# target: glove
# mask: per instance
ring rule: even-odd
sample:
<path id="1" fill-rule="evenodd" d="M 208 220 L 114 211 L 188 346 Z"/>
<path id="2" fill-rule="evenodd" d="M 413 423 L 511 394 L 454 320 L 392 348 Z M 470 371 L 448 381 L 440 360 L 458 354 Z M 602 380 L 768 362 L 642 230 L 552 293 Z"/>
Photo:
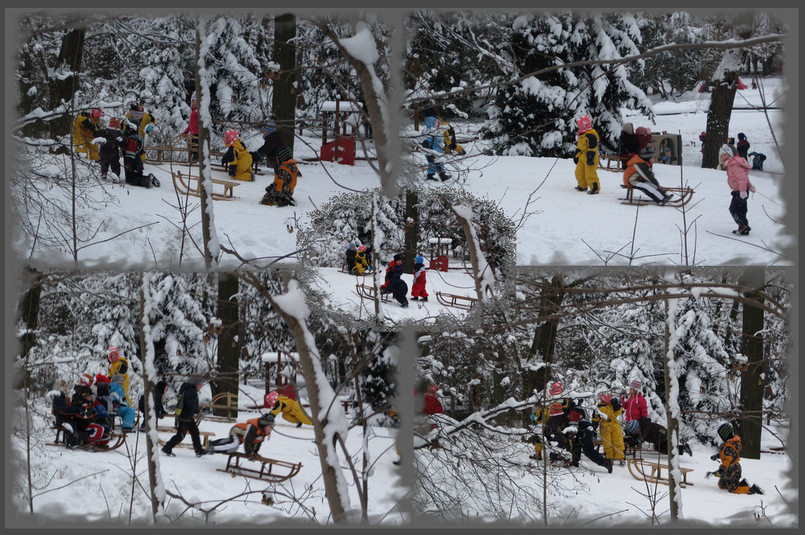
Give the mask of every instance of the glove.
<path id="1" fill-rule="evenodd" d="M 754 193 L 756 192 L 756 189 L 753 185 L 750 189 L 751 192 Z"/>
<path id="2" fill-rule="evenodd" d="M 236 176 L 237 166 L 238 165 L 229 165 L 228 172 L 229 172 L 229 176 L 234 178 Z"/>
<path id="3" fill-rule="evenodd" d="M 714 472 L 706 472 L 705 477 L 708 479 L 714 475 Z"/>
<path id="4" fill-rule="evenodd" d="M 717 453 L 710 457 L 711 460 L 715 461 L 719 459 L 719 454 Z"/>

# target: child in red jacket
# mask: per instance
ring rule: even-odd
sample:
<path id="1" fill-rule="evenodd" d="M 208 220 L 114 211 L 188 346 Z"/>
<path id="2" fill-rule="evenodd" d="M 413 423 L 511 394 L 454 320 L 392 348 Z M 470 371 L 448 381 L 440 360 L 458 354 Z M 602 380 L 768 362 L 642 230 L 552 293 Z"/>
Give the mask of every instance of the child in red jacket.
<path id="1" fill-rule="evenodd" d="M 744 158 L 736 154 L 735 150 L 729 145 L 724 144 L 722 147 L 719 154 L 721 162 L 726 164 L 728 183 L 732 191 L 732 200 L 730 204 L 729 210 L 734 220 L 740 227 L 732 232 L 741 235 L 748 235 L 751 229 L 748 224 L 748 220 L 746 215 L 748 210 L 747 204 L 748 192 L 756 192 L 755 188 L 749 180 L 748 176 L 751 166 Z"/>
<path id="2" fill-rule="evenodd" d="M 414 273 L 414 278 L 412 286 L 412 300 L 416 301 L 420 299 L 426 302 L 428 299 L 428 294 L 426 290 L 426 269 L 424 265 L 424 259 L 421 255 L 415 256 Z"/>

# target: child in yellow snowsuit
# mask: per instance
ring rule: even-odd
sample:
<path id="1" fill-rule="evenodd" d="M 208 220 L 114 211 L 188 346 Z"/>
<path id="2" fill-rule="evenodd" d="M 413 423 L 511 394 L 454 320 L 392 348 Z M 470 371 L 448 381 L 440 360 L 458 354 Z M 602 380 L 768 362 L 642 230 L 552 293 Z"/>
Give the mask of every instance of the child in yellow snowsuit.
<path id="1" fill-rule="evenodd" d="M 104 115 L 101 109 L 97 108 L 87 112 L 83 112 L 78 115 L 73 124 L 72 131 L 73 143 L 78 153 L 86 155 L 87 158 L 93 161 L 99 161 L 99 149 L 97 145 L 92 142 L 99 127 L 100 118 Z"/>
<path id="2" fill-rule="evenodd" d="M 593 128 L 589 115 L 584 115 L 575 121 L 579 128 L 578 134 L 577 149 L 574 159 L 576 166 L 575 174 L 578 184 L 575 189 L 579 191 L 587 191 L 588 194 L 598 194 L 600 191 L 600 184 L 597 172 L 599 161 L 598 147 L 599 141 L 599 136 Z"/>
<path id="3" fill-rule="evenodd" d="M 593 416 L 593 422 L 600 422 L 600 428 L 599 433 L 601 437 L 606 458 L 620 461 L 621 465 L 625 464 L 624 445 L 622 429 L 616 418 L 624 412 L 618 399 L 605 393 L 599 396 L 599 402 L 596 410 Z"/>
<path id="4" fill-rule="evenodd" d="M 281 413 L 283 418 L 287 421 L 292 423 L 296 423 L 298 428 L 303 424 L 312 425 L 312 422 L 302 409 L 298 401 L 289 398 L 281 395 L 278 398 L 276 403 L 270 413 L 271 414 L 276 416 Z"/>
<path id="5" fill-rule="evenodd" d="M 231 129 L 224 132 L 224 137 L 227 147 L 227 151 L 221 161 L 227 168 L 229 176 L 237 180 L 248 181 L 253 181 L 252 167 L 253 159 L 245 145 L 239 137 L 238 131 Z"/>

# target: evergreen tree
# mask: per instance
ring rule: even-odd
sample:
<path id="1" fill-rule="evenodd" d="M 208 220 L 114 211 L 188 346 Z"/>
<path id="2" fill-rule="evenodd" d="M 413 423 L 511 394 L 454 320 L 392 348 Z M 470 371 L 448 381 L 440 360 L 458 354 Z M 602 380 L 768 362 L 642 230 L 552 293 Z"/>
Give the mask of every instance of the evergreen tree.
<path id="1" fill-rule="evenodd" d="M 631 82 L 629 68 L 623 64 L 613 67 L 603 64 L 556 69 L 503 87 L 488 112 L 490 119 L 484 127 L 483 138 L 493 140 L 493 154 L 536 156 L 571 156 L 575 151 L 577 128 L 574 120 L 583 115 L 589 115 L 604 147 L 615 150 L 622 123 L 621 108 L 637 109 L 652 117 L 651 103 L 643 92 Z M 628 13 L 588 14 L 576 12 L 537 15 L 533 18 L 521 17 L 515 21 L 511 45 L 517 60 L 519 72 L 525 74 L 568 63 L 599 59 L 616 59 L 639 52 L 638 45 L 641 41 L 640 29 L 634 16 Z"/>

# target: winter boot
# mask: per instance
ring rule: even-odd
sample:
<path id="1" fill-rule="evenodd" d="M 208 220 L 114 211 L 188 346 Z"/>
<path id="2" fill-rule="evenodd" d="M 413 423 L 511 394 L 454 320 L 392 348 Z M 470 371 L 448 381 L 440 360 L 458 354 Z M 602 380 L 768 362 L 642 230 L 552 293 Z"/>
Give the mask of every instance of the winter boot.
<path id="1" fill-rule="evenodd" d="M 626 464 L 626 460 L 624 459 L 620 459 L 619 461 L 619 465 L 621 466 L 625 466 Z"/>
<path id="2" fill-rule="evenodd" d="M 600 190 L 600 189 L 597 182 L 595 183 L 593 183 L 593 185 L 587 193 L 590 195 L 599 194 Z"/>
<path id="3" fill-rule="evenodd" d="M 176 455 L 169 449 L 166 446 L 160 449 L 165 454 L 170 457 L 175 457 Z"/>
<path id="4" fill-rule="evenodd" d="M 101 175 L 101 179 L 105 181 L 106 179 L 107 181 L 107 175 L 106 173 L 102 173 Z"/>
<path id="5" fill-rule="evenodd" d="M 427 174 L 426 180 L 431 180 L 435 181 L 436 180 L 435 175 L 436 174 Z"/>
<path id="6" fill-rule="evenodd" d="M 612 460 L 608 458 L 605 461 L 605 466 L 610 474 L 612 473 L 613 469 Z"/>
<path id="7" fill-rule="evenodd" d="M 410 300 L 414 301 L 418 301 L 419 299 L 418 297 L 414 296 L 410 298 L 412 299 Z"/>
<path id="8" fill-rule="evenodd" d="M 152 186 L 156 187 L 160 187 L 161 185 L 160 181 L 152 174 L 148 174 L 148 178 Z"/>
<path id="9" fill-rule="evenodd" d="M 682 454 L 686 453 L 692 457 L 692 453 L 691 449 L 688 444 L 680 444 L 680 454 Z"/>
<path id="10" fill-rule="evenodd" d="M 577 185 L 574 189 L 581 192 L 586 192 L 587 190 L 587 188 L 583 188 Z"/>
<path id="11" fill-rule="evenodd" d="M 452 178 L 448 173 L 444 172 L 440 172 L 439 175 L 440 178 L 443 182 L 448 180 Z"/>
<path id="12" fill-rule="evenodd" d="M 659 204 L 662 205 L 664 205 L 674 198 L 672 193 L 666 193 L 663 198 L 660 202 Z"/>
<path id="13" fill-rule="evenodd" d="M 743 235 L 749 235 L 750 230 L 751 232 L 751 226 L 750 228 L 747 224 L 743 229 L 740 234 Z"/>
<path id="14" fill-rule="evenodd" d="M 195 454 L 197 458 L 203 457 L 207 453 L 206 451 L 202 449 L 203 450 L 197 450 L 196 449 Z"/>
<path id="15" fill-rule="evenodd" d="M 302 422 L 300 421 L 299 421 L 296 426 L 298 428 L 302 426 Z"/>
<path id="16" fill-rule="evenodd" d="M 406 302 L 401 304 L 401 308 L 409 308 L 409 303 Z"/>
<path id="17" fill-rule="evenodd" d="M 749 494 L 761 494 L 761 495 L 765 494 L 763 490 L 755 484 L 753 484 L 750 489 Z"/>
<path id="18" fill-rule="evenodd" d="M 423 302 L 427 302 L 428 300 L 428 298 L 426 297 L 422 297 L 420 300 Z"/>

